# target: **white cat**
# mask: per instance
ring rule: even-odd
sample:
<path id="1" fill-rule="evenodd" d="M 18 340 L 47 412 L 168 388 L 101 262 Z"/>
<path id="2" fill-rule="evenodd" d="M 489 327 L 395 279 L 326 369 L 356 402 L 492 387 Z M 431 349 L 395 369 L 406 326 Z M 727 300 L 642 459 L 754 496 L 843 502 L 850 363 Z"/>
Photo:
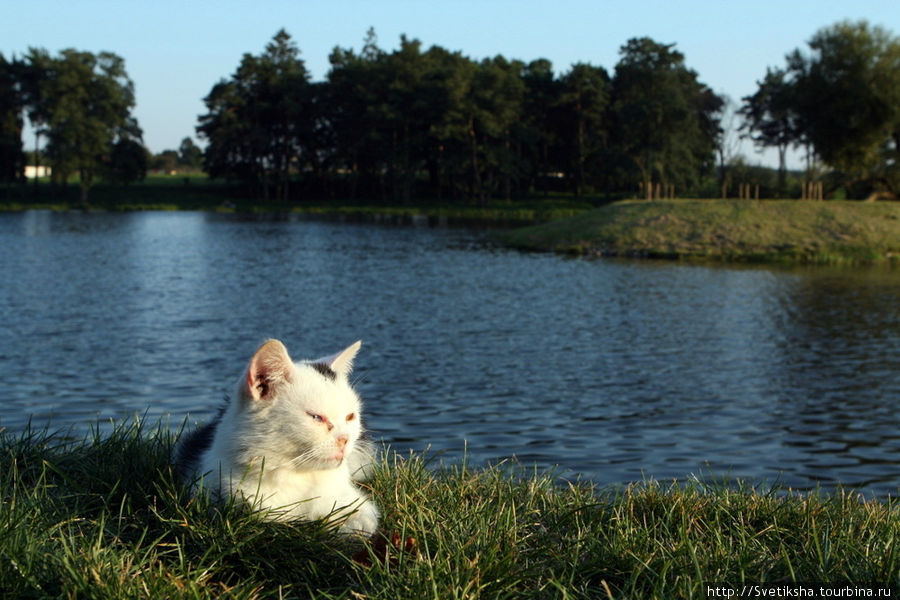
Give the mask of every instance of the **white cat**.
<path id="1" fill-rule="evenodd" d="M 180 474 L 193 482 L 194 492 L 204 487 L 220 498 L 226 494 L 240 495 L 255 508 L 267 510 L 267 517 L 278 520 L 327 518 L 340 524 L 339 532 L 371 536 L 378 527 L 379 510 L 373 501 L 354 483 L 371 465 L 371 454 L 365 442 L 361 441 L 361 401 L 347 379 L 361 342 L 357 342 L 335 355 L 311 361 L 293 362 L 283 344 L 277 340 L 268 340 L 256 351 L 238 384 L 236 395 L 212 422 L 182 438 L 175 449 L 175 462 Z"/>

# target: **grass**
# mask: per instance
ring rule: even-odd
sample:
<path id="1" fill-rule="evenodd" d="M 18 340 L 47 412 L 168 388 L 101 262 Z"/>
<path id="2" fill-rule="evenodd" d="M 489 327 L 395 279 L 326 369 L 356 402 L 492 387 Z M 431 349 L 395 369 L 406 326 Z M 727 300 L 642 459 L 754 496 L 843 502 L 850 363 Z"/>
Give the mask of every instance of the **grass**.
<path id="1" fill-rule="evenodd" d="M 432 221 L 441 221 L 452 224 L 480 223 L 485 224 L 494 223 L 501 226 L 519 226 L 556 220 L 583 213 L 591 208 L 591 204 L 573 199 L 556 198 L 554 199 L 537 199 L 515 202 L 493 200 L 483 206 L 459 204 L 440 204 L 424 201 L 411 206 L 368 204 L 336 204 L 314 203 L 293 207 L 292 212 L 315 215 L 338 216 L 365 219 L 411 220 L 417 218 L 426 218 Z"/>
<path id="2" fill-rule="evenodd" d="M 145 181 L 124 185 L 101 182 L 92 187 L 89 196 L 89 207 L 93 210 L 124 211 L 155 210 L 191 210 L 254 213 L 293 213 L 344 219 L 391 221 L 405 223 L 421 218 L 453 224 L 493 224 L 501 226 L 519 226 L 568 217 L 589 210 L 593 205 L 590 200 L 580 200 L 565 194 L 515 201 L 492 200 L 484 204 L 453 203 L 431 199 L 419 199 L 408 205 L 382 203 L 338 198 L 327 200 L 308 199 L 301 202 L 281 203 L 276 202 L 264 203 L 241 196 L 241 188 L 221 180 L 212 180 L 200 173 L 182 175 L 148 175 Z M 78 184 L 74 180 L 64 189 L 52 189 L 48 180 L 41 180 L 35 198 L 33 183 L 11 189 L 0 195 L 0 210 L 17 211 L 32 209 L 57 210 L 82 209 Z"/>
<path id="3" fill-rule="evenodd" d="M 897 501 L 865 501 L 853 494 L 811 495 L 694 484 L 665 486 L 649 482 L 605 492 L 583 482 L 560 487 L 551 476 L 512 467 L 471 470 L 464 465 L 433 471 L 424 457 L 388 455 L 378 464 L 372 485 L 386 530 L 417 539 L 417 549 L 393 549 L 385 561 L 367 546 L 334 537 L 322 523 L 267 523 L 233 505 L 215 509 L 203 498 L 191 500 L 174 479 L 168 461 L 173 435 L 163 430 L 146 431 L 139 422 L 75 442 L 44 432 L 0 433 L 0 585 L 4 598 L 415 598 L 705 598 L 708 586 L 752 582 L 818 582 L 836 585 L 900 585 L 900 524 Z M 351 557 L 359 552 L 370 554 L 369 567 Z"/>
<path id="4" fill-rule="evenodd" d="M 96 210 L 128 211 L 147 210 L 216 210 L 228 199 L 229 187 L 225 182 L 210 179 L 204 174 L 196 173 L 176 176 L 162 175 L 148 175 L 144 181 L 125 185 L 99 182 L 91 188 L 88 198 L 90 208 Z M 47 179 L 41 179 L 36 198 L 32 180 L 23 187 L 17 187 L 0 196 L 0 210 L 15 211 L 32 209 L 61 210 L 82 209 L 78 180 L 71 180 L 65 188 L 53 188 Z"/>
<path id="5" fill-rule="evenodd" d="M 570 218 L 507 233 L 503 238 L 506 243 L 516 248 L 590 255 L 634 256 L 702 260 L 828 263 L 874 263 L 900 260 L 900 202 L 866 203 L 850 201 L 829 201 L 823 202 L 788 200 L 754 201 L 722 200 L 670 200 L 666 201 L 620 201 Z"/>

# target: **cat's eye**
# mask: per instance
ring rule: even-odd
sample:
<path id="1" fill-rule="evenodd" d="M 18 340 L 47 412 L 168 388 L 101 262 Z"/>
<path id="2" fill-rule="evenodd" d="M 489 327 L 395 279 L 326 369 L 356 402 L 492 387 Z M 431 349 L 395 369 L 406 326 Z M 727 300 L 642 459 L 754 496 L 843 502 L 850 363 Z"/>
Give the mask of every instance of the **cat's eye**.
<path id="1" fill-rule="evenodd" d="M 324 418 L 320 415 L 311 412 L 307 412 L 307 413 L 314 421 L 323 423 L 325 422 Z"/>
<path id="2" fill-rule="evenodd" d="M 346 420 L 348 422 L 353 421 L 356 417 L 355 413 L 351 413 L 347 415 Z"/>

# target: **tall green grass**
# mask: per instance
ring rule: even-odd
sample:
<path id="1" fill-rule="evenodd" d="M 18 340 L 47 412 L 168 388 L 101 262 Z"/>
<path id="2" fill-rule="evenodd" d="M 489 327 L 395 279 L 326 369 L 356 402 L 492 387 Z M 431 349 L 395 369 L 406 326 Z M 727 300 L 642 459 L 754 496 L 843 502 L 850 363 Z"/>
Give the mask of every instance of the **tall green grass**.
<path id="1" fill-rule="evenodd" d="M 0 434 L 0 589 L 4 598 L 522 598 L 705 598 L 707 585 L 753 582 L 807 582 L 900 585 L 900 523 L 896 501 L 866 501 L 852 494 L 810 495 L 702 485 L 661 485 L 650 482 L 606 492 L 583 482 L 561 486 L 552 476 L 510 466 L 473 470 L 464 464 L 435 470 L 424 456 L 386 454 L 376 468 L 371 490 L 383 510 L 383 528 L 417 540 L 416 549 L 392 548 L 388 560 L 362 542 L 337 538 L 324 523 L 269 523 L 235 505 L 216 507 L 204 498 L 191 499 L 174 479 L 168 460 L 174 436 L 164 429 L 147 430 L 139 422 L 76 442 L 42 431 Z"/>

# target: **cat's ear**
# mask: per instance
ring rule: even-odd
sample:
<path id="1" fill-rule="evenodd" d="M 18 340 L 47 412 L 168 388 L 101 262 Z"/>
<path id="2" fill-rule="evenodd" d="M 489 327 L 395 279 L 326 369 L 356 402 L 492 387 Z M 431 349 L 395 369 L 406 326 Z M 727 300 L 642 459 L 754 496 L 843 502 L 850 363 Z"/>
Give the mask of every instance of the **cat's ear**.
<path id="1" fill-rule="evenodd" d="M 254 400 L 265 400 L 270 398 L 279 384 L 291 381 L 293 370 L 293 364 L 283 343 L 277 340 L 272 339 L 265 342 L 256 352 L 252 358 L 248 367 L 244 384 L 247 396 Z"/>
<path id="2" fill-rule="evenodd" d="M 357 341 L 346 348 L 337 354 L 316 360 L 315 362 L 321 364 L 325 365 L 335 373 L 339 375 L 346 376 L 351 372 L 353 361 L 361 346 L 361 341 Z"/>

